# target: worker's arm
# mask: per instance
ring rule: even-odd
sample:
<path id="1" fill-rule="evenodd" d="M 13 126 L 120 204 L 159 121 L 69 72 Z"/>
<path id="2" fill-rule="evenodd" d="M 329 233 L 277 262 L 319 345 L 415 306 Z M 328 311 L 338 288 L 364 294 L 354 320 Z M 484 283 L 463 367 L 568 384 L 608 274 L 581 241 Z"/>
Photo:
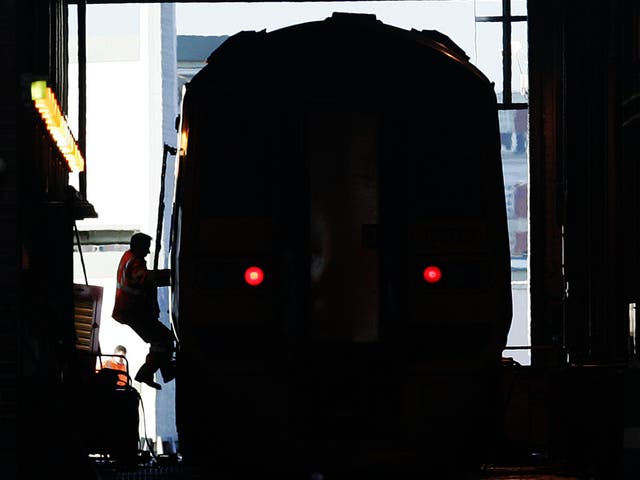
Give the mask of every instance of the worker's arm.
<path id="1" fill-rule="evenodd" d="M 170 277 L 171 269 L 158 269 L 156 270 L 152 270 L 152 276 L 154 280 L 156 286 L 160 287 L 163 286 L 170 286 L 171 282 L 170 281 Z"/>

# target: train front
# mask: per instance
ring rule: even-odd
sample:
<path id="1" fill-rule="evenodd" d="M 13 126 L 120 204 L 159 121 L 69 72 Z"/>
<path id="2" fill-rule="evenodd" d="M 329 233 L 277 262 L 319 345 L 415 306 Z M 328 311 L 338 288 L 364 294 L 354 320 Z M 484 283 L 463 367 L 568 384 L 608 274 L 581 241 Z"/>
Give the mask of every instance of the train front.
<path id="1" fill-rule="evenodd" d="M 485 454 L 499 423 L 498 371 L 511 320 L 510 264 L 496 101 L 493 87 L 451 40 L 437 32 L 409 31 L 383 24 L 371 15 L 335 14 L 330 18 L 269 32 L 240 32 L 222 44 L 188 86 L 184 97 L 172 234 L 173 316 L 180 340 L 176 403 L 180 446 L 184 459 L 212 468 L 261 471 L 432 470 L 452 461 L 462 468 L 475 468 Z"/>

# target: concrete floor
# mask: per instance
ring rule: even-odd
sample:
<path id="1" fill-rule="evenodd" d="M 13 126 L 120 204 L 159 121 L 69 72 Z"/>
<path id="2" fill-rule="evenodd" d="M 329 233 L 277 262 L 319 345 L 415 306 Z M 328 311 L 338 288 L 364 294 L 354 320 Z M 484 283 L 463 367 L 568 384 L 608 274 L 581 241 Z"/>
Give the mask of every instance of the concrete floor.
<path id="1" fill-rule="evenodd" d="M 268 475 L 237 476 L 232 474 L 215 474 L 204 469 L 189 468 L 174 462 L 166 464 L 151 464 L 134 468 L 119 468 L 113 465 L 104 464 L 95 466 L 100 480 L 207 480 L 231 480 L 253 478 L 271 480 L 274 476 Z M 410 475 L 411 480 L 467 480 L 598 480 L 588 475 L 565 471 L 567 470 L 560 466 L 508 466 L 488 465 L 483 468 L 481 472 L 461 478 L 456 475 L 449 476 L 445 473 L 439 472 L 433 474 L 425 473 L 418 475 Z M 361 476 L 348 474 L 333 475 L 309 474 L 311 475 L 287 476 L 285 480 L 315 480 L 352 479 Z M 374 474 L 364 477 L 368 480 L 373 477 L 377 480 L 402 480 L 410 477 L 391 475 L 378 475 Z"/>

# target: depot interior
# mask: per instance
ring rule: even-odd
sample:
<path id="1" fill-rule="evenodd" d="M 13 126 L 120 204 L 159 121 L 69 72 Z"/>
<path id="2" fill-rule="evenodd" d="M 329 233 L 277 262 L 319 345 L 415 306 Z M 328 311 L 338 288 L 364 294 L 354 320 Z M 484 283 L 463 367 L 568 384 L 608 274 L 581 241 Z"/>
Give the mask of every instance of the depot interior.
<path id="1" fill-rule="evenodd" d="M 513 98 L 502 98 L 504 108 L 526 108 L 529 114 L 528 173 L 528 233 L 529 343 L 525 345 L 531 364 L 520 366 L 517 388 L 510 399 L 509 414 L 500 429 L 511 445 L 522 451 L 555 455 L 581 464 L 640 465 L 640 443 L 633 434 L 640 429 L 640 376 L 638 372 L 635 305 L 640 301 L 640 62 L 640 5 L 627 0 L 575 2 L 552 0 L 535 0 L 527 5 L 529 79 L 526 105 Z M 77 350 L 75 324 L 78 293 L 74 288 L 73 253 L 78 237 L 73 222 L 100 214 L 91 203 L 92 186 L 80 172 L 77 188 L 68 188 L 71 162 L 84 160 L 91 170 L 91 157 L 78 160 L 73 151 L 62 154 L 34 111 L 32 82 L 45 79 L 40 95 L 45 99 L 48 85 L 65 113 L 69 84 L 67 15 L 69 3 L 82 7 L 85 2 L 58 0 L 5 1 L 0 9 L 3 96 L 0 105 L 0 269 L 1 299 L 0 401 L 3 427 L 0 455 L 3 466 L 26 460 L 25 451 L 37 448 L 53 451 L 49 457 L 69 455 L 62 439 L 72 436 L 73 423 L 91 421 L 69 411 L 69 398 L 83 393 L 71 390 L 65 381 Z M 82 154 L 85 138 L 81 123 L 76 144 Z M 506 25 L 519 20 L 513 15 L 496 19 Z M 79 85 L 82 112 L 86 85 Z M 505 70 L 510 77 L 511 64 L 505 61 Z"/>

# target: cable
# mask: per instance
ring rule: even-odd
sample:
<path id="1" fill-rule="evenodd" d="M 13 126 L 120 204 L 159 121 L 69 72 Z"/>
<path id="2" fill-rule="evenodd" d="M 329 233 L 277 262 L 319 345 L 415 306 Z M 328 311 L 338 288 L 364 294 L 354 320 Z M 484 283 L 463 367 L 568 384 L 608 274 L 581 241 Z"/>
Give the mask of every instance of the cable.
<path id="1" fill-rule="evenodd" d="M 144 404 L 140 392 L 132 386 L 128 384 L 128 387 L 135 391 L 139 400 L 142 411 L 143 428 L 144 438 L 150 453 L 155 462 L 157 463 L 158 459 L 153 448 L 150 443 L 147 435 L 146 420 L 146 416 L 144 408 Z M 139 449 L 141 450 L 143 449 L 143 445 L 139 443 Z"/>
<path id="2" fill-rule="evenodd" d="M 82 246 L 80 242 L 79 234 L 76 223 L 75 219 L 74 218 L 74 223 L 73 225 L 77 244 L 82 266 L 86 286 L 89 286 L 86 270 L 85 264 L 82 251 Z"/>

